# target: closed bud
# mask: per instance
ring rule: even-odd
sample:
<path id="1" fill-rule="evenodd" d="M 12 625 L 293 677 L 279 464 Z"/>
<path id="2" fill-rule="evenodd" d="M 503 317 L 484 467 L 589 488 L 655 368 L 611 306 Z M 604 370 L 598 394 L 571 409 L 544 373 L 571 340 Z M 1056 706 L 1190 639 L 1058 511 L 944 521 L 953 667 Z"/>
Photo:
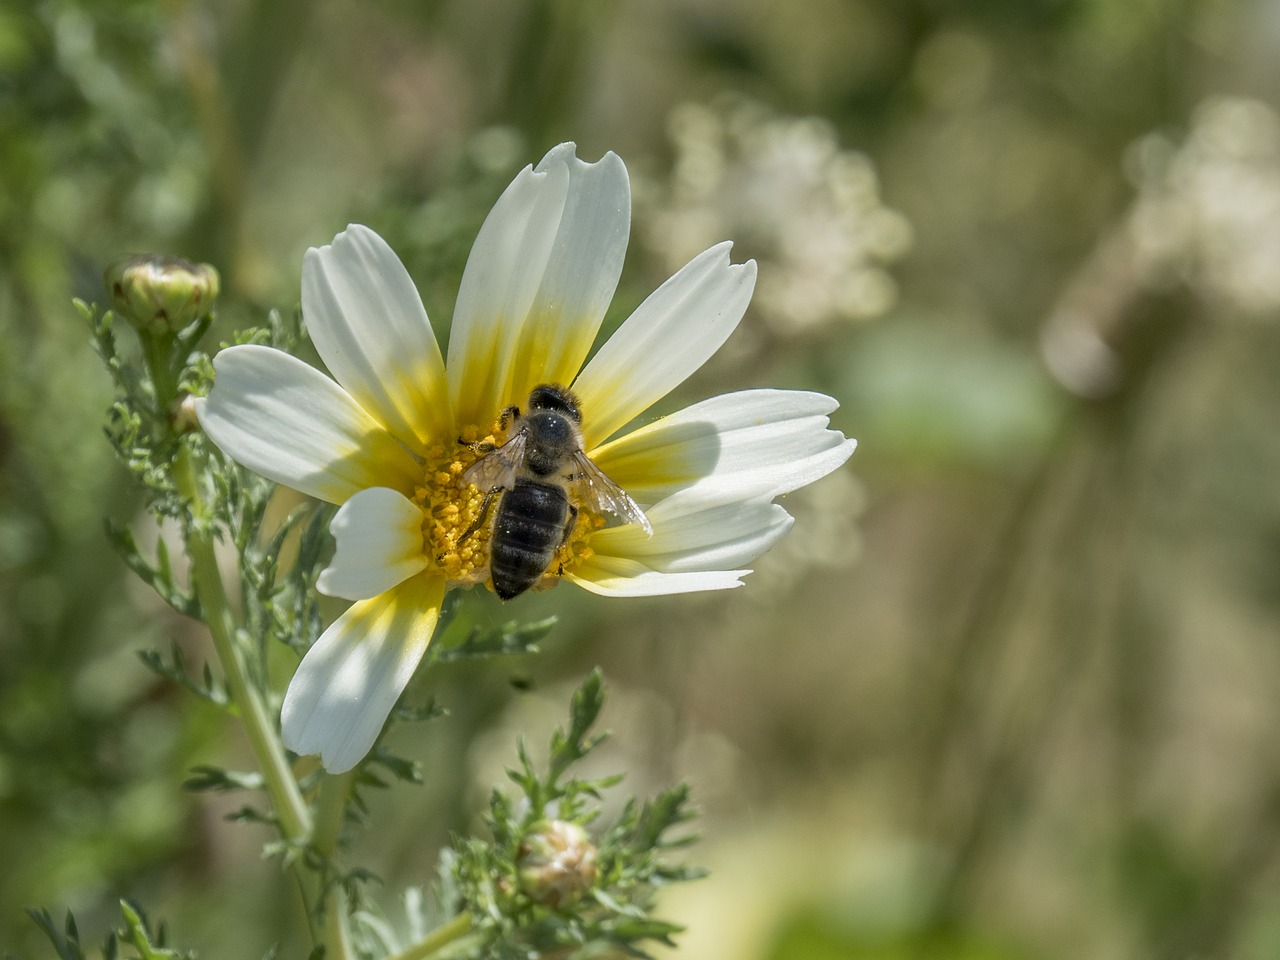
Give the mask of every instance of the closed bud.
<path id="1" fill-rule="evenodd" d="M 598 880 L 597 851 L 586 830 L 570 821 L 539 821 L 530 828 L 520 845 L 517 862 L 520 890 L 536 903 L 555 909 L 563 909 L 577 902 Z"/>
<path id="2" fill-rule="evenodd" d="M 179 331 L 210 311 L 219 291 L 219 277 L 216 269 L 207 264 L 195 264 L 181 257 L 153 254 L 140 254 L 115 262 L 105 271 L 104 280 L 115 310 L 129 320 L 140 332 L 154 335 Z"/>
<path id="3" fill-rule="evenodd" d="M 176 433 L 183 434 L 195 432 L 199 429 L 199 423 L 196 411 L 195 397 L 188 395 L 183 397 L 171 414 L 170 421 Z"/>

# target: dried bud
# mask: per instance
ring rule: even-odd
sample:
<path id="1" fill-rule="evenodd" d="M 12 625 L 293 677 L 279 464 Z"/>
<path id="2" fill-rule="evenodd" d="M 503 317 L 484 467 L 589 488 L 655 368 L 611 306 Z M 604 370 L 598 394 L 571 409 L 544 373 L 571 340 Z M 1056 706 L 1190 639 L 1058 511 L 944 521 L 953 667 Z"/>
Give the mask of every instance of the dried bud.
<path id="1" fill-rule="evenodd" d="M 219 292 L 219 275 L 209 264 L 194 264 L 182 258 L 155 254 L 140 254 L 115 262 L 105 271 L 104 280 L 115 310 L 126 318 L 142 333 L 159 334 L 181 330 L 210 310 Z"/>
<path id="2" fill-rule="evenodd" d="M 538 822 L 531 827 L 520 845 L 517 864 L 520 889 L 534 902 L 555 909 L 563 909 L 577 902 L 598 879 L 597 850 L 586 831 L 575 823 L 557 820 Z"/>

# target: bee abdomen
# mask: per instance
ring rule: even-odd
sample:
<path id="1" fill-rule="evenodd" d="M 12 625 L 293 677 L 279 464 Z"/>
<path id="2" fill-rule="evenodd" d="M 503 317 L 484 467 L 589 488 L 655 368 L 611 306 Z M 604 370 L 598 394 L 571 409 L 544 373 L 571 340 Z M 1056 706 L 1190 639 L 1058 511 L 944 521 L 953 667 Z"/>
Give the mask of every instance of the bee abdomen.
<path id="1" fill-rule="evenodd" d="M 494 591 L 504 601 L 529 589 L 545 573 L 563 537 L 569 510 L 568 500 L 563 488 L 522 477 L 517 479 L 514 488 L 503 495 L 499 507 L 490 544 L 490 570 Z"/>

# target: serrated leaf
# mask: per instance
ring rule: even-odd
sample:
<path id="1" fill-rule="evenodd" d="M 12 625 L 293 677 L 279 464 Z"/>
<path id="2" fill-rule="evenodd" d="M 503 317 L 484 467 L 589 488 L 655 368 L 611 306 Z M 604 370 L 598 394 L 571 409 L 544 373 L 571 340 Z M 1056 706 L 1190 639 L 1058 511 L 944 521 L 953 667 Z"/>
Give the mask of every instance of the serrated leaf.
<path id="1" fill-rule="evenodd" d="M 140 960 L 189 960 L 191 954 L 164 948 L 163 926 L 153 942 L 145 916 L 137 906 L 122 899 L 120 907 L 125 924 L 125 930 L 121 931 L 121 937 L 129 942 L 138 952 Z"/>
<path id="2" fill-rule="evenodd" d="M 265 781 L 262 775 L 256 772 L 242 772 L 230 771 L 211 766 L 198 766 L 192 769 L 191 774 L 183 784 L 184 789 L 195 791 L 207 791 L 226 792 L 236 790 L 259 790 L 264 788 Z"/>
<path id="3" fill-rule="evenodd" d="M 657 939 L 669 944 L 672 935 L 682 932 L 686 928 L 680 924 L 649 917 L 624 918 L 610 925 L 614 934 L 626 940 Z"/>
<path id="4" fill-rule="evenodd" d="M 551 755 L 549 762 L 548 784 L 553 788 L 567 768 L 580 760 L 593 750 L 609 736 L 606 732 L 590 737 L 586 735 L 598 717 L 604 705 L 604 686 L 601 672 L 596 668 L 573 694 L 570 709 L 570 723 L 568 731 L 558 731 L 553 735 Z"/>
<path id="5" fill-rule="evenodd" d="M 588 729 L 595 723 L 603 706 L 605 697 L 602 672 L 596 667 L 574 694 L 571 701 L 571 722 L 570 739 L 580 740 Z"/>
<path id="6" fill-rule="evenodd" d="M 390 716 L 396 723 L 413 723 L 425 721 L 448 715 L 449 711 L 432 700 L 421 706 L 413 706 L 406 704 L 397 704 Z"/>
<path id="7" fill-rule="evenodd" d="M 430 656 L 433 662 L 446 663 L 465 660 L 534 653 L 538 651 L 537 643 L 549 633 L 557 622 L 557 618 L 553 616 L 541 620 L 523 624 L 513 620 L 495 627 L 473 627 L 461 642 L 449 647 L 433 647 Z"/>
<path id="8" fill-rule="evenodd" d="M 368 763 L 385 767 L 396 779 L 406 782 L 417 784 L 423 783 L 421 764 L 392 754 L 379 746 L 370 756 Z"/>
<path id="9" fill-rule="evenodd" d="M 216 681 L 206 662 L 203 670 L 204 684 L 192 680 L 186 670 L 185 660 L 176 643 L 171 648 L 170 660 L 166 662 L 157 651 L 145 650 L 137 651 L 137 655 L 148 668 L 159 675 L 181 686 L 218 707 L 229 710 L 231 707 L 229 695 L 223 686 Z"/>
<path id="10" fill-rule="evenodd" d="M 693 819 L 696 815 L 684 808 L 690 793 L 688 784 L 681 784 L 662 793 L 643 805 L 639 818 L 639 844 L 645 847 L 662 847 L 662 834 L 671 827 Z"/>
<path id="11" fill-rule="evenodd" d="M 225 815 L 223 819 L 234 822 L 258 823 L 275 826 L 279 820 L 272 814 L 263 812 L 255 808 L 246 805 L 235 811 Z"/>
<path id="12" fill-rule="evenodd" d="M 77 938 L 65 935 L 56 924 L 48 910 L 41 908 L 27 908 L 27 914 L 40 929 L 50 941 L 61 960 L 85 960 L 84 954 Z"/>
<path id="13" fill-rule="evenodd" d="M 172 608 L 183 615 L 199 619 L 199 605 L 195 595 L 182 589 L 174 582 L 168 553 L 162 539 L 157 543 L 157 559 L 154 564 L 143 556 L 131 531 L 125 525 L 108 518 L 105 523 L 106 538 L 131 570 L 150 587 Z"/>

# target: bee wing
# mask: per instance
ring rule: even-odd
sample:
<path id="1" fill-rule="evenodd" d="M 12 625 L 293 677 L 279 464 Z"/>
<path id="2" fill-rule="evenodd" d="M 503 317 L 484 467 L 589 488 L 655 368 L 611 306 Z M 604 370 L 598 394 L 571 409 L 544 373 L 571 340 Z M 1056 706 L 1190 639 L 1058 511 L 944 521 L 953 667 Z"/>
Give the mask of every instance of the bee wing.
<path id="1" fill-rule="evenodd" d="M 652 535 L 652 527 L 643 511 L 634 500 L 591 461 L 580 449 L 574 455 L 578 470 L 576 492 L 582 505 L 592 512 L 607 514 L 616 518 L 624 524 L 636 524 L 642 527 L 647 535 Z"/>
<path id="2" fill-rule="evenodd" d="M 487 492 L 501 487 L 509 490 L 514 488 L 516 478 L 522 467 L 526 453 L 527 433 L 519 432 L 504 444 L 478 460 L 462 474 L 462 480 Z"/>

